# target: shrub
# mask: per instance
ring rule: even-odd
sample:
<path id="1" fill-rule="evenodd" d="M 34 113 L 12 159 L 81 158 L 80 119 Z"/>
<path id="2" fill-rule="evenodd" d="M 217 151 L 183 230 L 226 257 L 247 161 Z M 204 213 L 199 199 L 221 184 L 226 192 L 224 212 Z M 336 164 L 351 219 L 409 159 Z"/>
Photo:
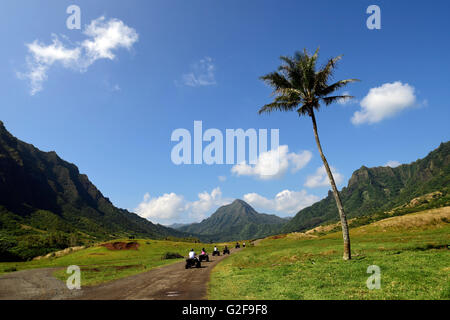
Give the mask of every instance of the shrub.
<path id="1" fill-rule="evenodd" d="M 163 260 L 170 259 L 176 259 L 183 258 L 183 256 L 178 253 L 174 253 L 168 252 L 164 254 L 162 258 Z"/>

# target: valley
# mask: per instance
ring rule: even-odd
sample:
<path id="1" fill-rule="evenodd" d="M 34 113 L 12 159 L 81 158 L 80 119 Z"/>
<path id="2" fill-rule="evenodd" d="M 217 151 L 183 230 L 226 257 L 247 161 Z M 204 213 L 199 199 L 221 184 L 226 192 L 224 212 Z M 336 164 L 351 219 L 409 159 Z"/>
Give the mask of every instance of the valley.
<path id="1" fill-rule="evenodd" d="M 196 251 L 203 246 L 211 256 L 213 245 L 154 240 L 124 240 L 120 243 L 135 243 L 129 250 L 113 250 L 113 248 L 126 248 L 113 242 L 100 244 L 58 257 L 43 258 L 36 261 L 0 263 L 0 299 L 171 299 L 211 299 L 215 300 L 256 299 L 294 300 L 331 299 L 450 299 L 450 258 L 448 246 L 450 242 L 450 206 L 381 219 L 369 224 L 351 229 L 355 257 L 350 261 L 343 261 L 340 250 L 340 232 L 332 231 L 328 233 L 314 229 L 303 233 L 297 232 L 272 236 L 252 242 L 245 249 L 233 250 L 230 256 L 211 257 L 211 262 L 203 264 L 203 269 L 184 270 L 183 258 L 168 259 L 164 257 L 186 255 L 192 245 Z M 68 291 L 64 284 L 67 265 L 81 264 L 82 280 L 82 290 Z M 368 266 L 377 265 L 381 271 L 381 288 L 373 290 L 367 289 Z M 231 249 L 234 243 L 219 243 L 220 248 L 227 244 Z M 25 289 L 16 280 L 29 283 Z M 39 285 L 42 280 L 46 287 Z"/>
<path id="2" fill-rule="evenodd" d="M 220 207 L 201 223 L 175 224 L 168 227 L 153 223 L 129 211 L 115 207 L 74 165 L 61 159 L 55 152 L 44 152 L 12 136 L 0 121 L 0 298 L 47 299 L 286 299 L 449 299 L 450 233 L 450 142 L 443 143 L 422 159 L 394 168 L 389 167 L 361 168 L 354 172 L 346 187 L 341 190 L 344 207 L 348 213 L 353 256 L 350 262 L 343 261 L 341 250 L 342 238 L 337 209 L 331 193 L 324 199 L 300 211 L 291 220 L 259 212 L 240 198 Z M 232 250 L 232 256 L 215 257 L 200 269 L 184 270 L 184 260 L 191 247 L 198 253 L 203 247 L 211 255 L 214 246 L 233 248 L 236 241 L 248 243 L 247 248 Z M 67 277 L 66 268 L 72 265 L 81 266 L 83 292 L 68 292 L 63 284 Z M 381 271 L 381 290 L 369 290 L 366 283 L 370 266 L 376 266 Z M 26 289 L 16 281 L 28 284 Z M 200 279 L 192 282 L 192 275 Z"/>

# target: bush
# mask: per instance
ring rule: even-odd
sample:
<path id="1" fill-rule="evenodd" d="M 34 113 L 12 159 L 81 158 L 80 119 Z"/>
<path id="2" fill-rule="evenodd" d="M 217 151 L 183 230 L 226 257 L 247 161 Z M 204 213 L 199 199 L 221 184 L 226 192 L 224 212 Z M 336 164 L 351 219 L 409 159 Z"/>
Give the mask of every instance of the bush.
<path id="1" fill-rule="evenodd" d="M 168 252 L 164 254 L 162 258 L 163 260 L 170 259 L 176 259 L 183 258 L 183 256 L 177 253 L 174 253 Z"/>

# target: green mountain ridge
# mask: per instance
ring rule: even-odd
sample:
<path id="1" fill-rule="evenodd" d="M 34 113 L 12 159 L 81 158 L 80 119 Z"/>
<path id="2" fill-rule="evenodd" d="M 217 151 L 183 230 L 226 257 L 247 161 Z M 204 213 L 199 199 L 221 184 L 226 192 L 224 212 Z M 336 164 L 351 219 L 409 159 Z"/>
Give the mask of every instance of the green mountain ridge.
<path id="1" fill-rule="evenodd" d="M 380 167 L 368 168 L 364 166 L 354 172 L 347 185 L 339 192 L 348 218 L 367 216 L 376 213 L 389 210 L 409 202 L 414 198 L 436 191 L 443 191 L 444 195 L 448 194 L 450 183 L 450 142 L 445 142 L 425 157 L 410 164 L 404 164 L 394 168 L 388 167 Z M 328 197 L 300 211 L 281 230 L 285 233 L 296 231 L 302 231 L 316 227 L 320 224 L 338 221 L 338 212 L 333 194 L 329 190 Z"/>
<path id="2" fill-rule="evenodd" d="M 237 199 L 232 203 L 218 208 L 215 213 L 208 218 L 199 223 L 192 224 L 178 229 L 187 233 L 197 234 L 208 238 L 213 241 L 232 241 L 246 239 L 251 239 L 264 237 L 276 233 L 286 221 L 286 220 L 275 215 L 271 215 L 257 212 L 248 204 L 245 201 Z"/>
<path id="3" fill-rule="evenodd" d="M 185 237 L 184 233 L 153 223 L 126 210 L 117 208 L 91 183 L 86 175 L 80 174 L 78 169 L 74 164 L 64 161 L 54 152 L 44 152 L 12 136 L 0 120 L 0 260 L 26 259 L 72 245 L 84 243 L 88 240 L 103 240 L 121 237 L 144 237 L 148 238 Z"/>

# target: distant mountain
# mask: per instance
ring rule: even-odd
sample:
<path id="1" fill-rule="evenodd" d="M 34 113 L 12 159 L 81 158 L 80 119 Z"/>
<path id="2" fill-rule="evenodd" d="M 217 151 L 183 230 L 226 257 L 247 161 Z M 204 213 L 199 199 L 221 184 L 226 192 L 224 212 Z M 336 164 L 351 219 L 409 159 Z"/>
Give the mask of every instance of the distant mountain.
<path id="1" fill-rule="evenodd" d="M 173 223 L 173 224 L 166 226 L 169 228 L 171 228 L 177 230 L 183 227 L 191 225 L 189 222 L 189 224 L 181 223 Z"/>
<path id="2" fill-rule="evenodd" d="M 276 233 L 286 221 L 286 220 L 275 215 L 264 214 L 256 212 L 249 204 L 241 200 L 236 200 L 232 203 L 218 208 L 216 212 L 208 218 L 199 223 L 192 224 L 178 229 L 190 234 L 197 234 L 201 236 L 206 237 L 214 241 L 230 241 L 263 237 Z"/>
<path id="3" fill-rule="evenodd" d="M 346 187 L 340 192 L 341 198 L 348 218 L 366 216 L 404 204 L 419 196 L 436 191 L 441 191 L 446 195 L 450 190 L 450 142 L 440 144 L 438 148 L 427 155 L 424 159 L 420 159 L 410 164 L 406 164 L 395 168 L 385 167 L 368 168 L 364 166 L 354 172 Z M 331 190 L 326 198 L 301 211 L 283 227 L 282 232 L 300 231 L 312 228 L 322 223 L 337 221 L 339 217 L 335 201 Z"/>
<path id="4" fill-rule="evenodd" d="M 75 165 L 63 160 L 54 152 L 42 152 L 32 145 L 21 141 L 11 135 L 0 120 L 0 260 L 25 259 L 82 242 L 123 237 L 147 237 L 151 238 L 176 237 L 185 237 L 184 233 L 159 225 L 154 224 L 126 210 L 116 208 L 89 180 L 87 176 L 80 173 Z"/>

